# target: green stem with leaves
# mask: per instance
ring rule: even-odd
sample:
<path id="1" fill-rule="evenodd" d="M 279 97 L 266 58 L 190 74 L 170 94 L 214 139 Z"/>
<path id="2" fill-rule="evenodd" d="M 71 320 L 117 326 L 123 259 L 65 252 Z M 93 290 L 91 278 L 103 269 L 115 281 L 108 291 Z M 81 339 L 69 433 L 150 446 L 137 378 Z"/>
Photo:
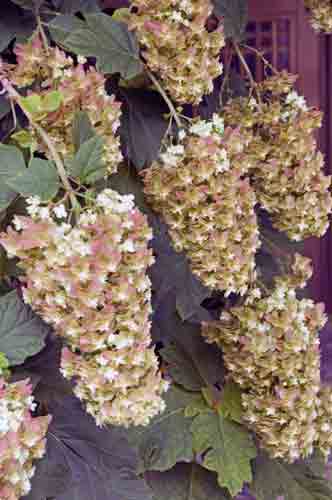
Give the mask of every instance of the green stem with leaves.
<path id="1" fill-rule="evenodd" d="M 37 123 L 35 121 L 31 113 L 25 109 L 20 102 L 21 96 L 7 80 L 3 80 L 1 83 L 7 92 L 11 100 L 15 101 L 20 107 L 32 126 L 43 141 L 47 147 L 51 157 L 55 163 L 58 173 L 63 185 L 64 189 L 67 191 L 70 198 L 71 204 L 75 212 L 79 213 L 80 209 L 80 205 L 77 199 L 70 183 L 65 169 L 64 164 L 51 139 L 45 130 Z"/>

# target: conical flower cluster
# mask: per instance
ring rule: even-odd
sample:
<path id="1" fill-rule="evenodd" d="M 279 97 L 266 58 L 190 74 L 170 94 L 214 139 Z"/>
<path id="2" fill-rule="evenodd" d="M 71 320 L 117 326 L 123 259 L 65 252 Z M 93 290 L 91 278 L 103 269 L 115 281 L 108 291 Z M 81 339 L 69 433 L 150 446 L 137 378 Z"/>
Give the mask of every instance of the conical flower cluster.
<path id="1" fill-rule="evenodd" d="M 50 47 L 46 50 L 37 34 L 25 45 L 16 45 L 14 51 L 17 57 L 17 66 L 7 68 L 8 77 L 13 84 L 19 87 L 37 84 L 37 94 L 42 97 L 56 90 L 61 94 L 62 102 L 59 108 L 52 112 L 43 112 L 33 118 L 40 123 L 48 134 L 57 150 L 64 158 L 74 154 L 73 133 L 73 126 L 75 114 L 79 111 L 86 112 L 94 129 L 104 140 L 104 160 L 110 173 L 115 173 L 122 158 L 120 147 L 120 140 L 116 133 L 120 125 L 121 103 L 116 101 L 114 95 L 108 96 L 105 87 L 105 77 L 92 67 L 85 69 L 84 58 L 78 57 L 79 62 L 75 67 L 73 59 L 57 48 Z M 32 140 L 39 151 L 46 152 L 44 143 L 31 127 Z"/>
<path id="2" fill-rule="evenodd" d="M 295 261 L 292 275 L 277 279 L 275 289 L 264 297 L 258 288 L 252 290 L 244 304 L 223 313 L 220 322 L 212 325 L 204 325 L 203 334 L 209 343 L 215 342 L 223 349 L 225 366 L 229 370 L 231 378 L 243 389 L 242 400 L 245 411 L 244 417 L 249 426 L 256 432 L 261 441 L 263 447 L 267 449 L 272 457 L 280 457 L 292 462 L 301 457 L 310 456 L 315 445 L 327 456 L 332 445 L 332 390 L 321 387 L 320 376 L 320 362 L 319 333 L 326 321 L 323 304 L 316 304 L 310 299 L 298 300 L 296 294 L 295 287 L 304 286 L 311 273 L 310 260 L 298 255 Z"/>
<path id="3" fill-rule="evenodd" d="M 192 270 L 208 288 L 230 292 L 245 294 L 254 273 L 255 263 L 255 254 L 259 244 L 257 221 L 255 211 L 256 197 L 246 177 L 249 166 L 243 152 L 249 141 L 248 136 L 230 128 L 224 131 L 222 119 L 216 115 L 212 122 L 198 121 L 192 125 L 188 134 L 176 145 L 171 145 L 144 174 L 145 192 L 154 209 L 161 214 L 168 225 L 171 238 L 176 251 L 185 251 L 189 258 Z"/>
<path id="4" fill-rule="evenodd" d="M 29 493 L 31 486 L 30 482 L 35 470 L 33 462 L 38 459 L 42 458 L 45 452 L 45 437 L 51 418 L 50 416 L 33 418 L 31 414 L 36 407 L 31 392 L 31 387 L 27 380 L 14 383 L 10 383 L 0 378 L 0 500 L 18 500 Z"/>
<path id="5" fill-rule="evenodd" d="M 64 338 L 68 347 L 64 349 L 62 360 L 62 372 L 65 377 L 76 379 L 75 394 L 86 403 L 87 411 L 95 417 L 97 424 L 132 425 L 146 425 L 151 417 L 163 410 L 164 403 L 160 395 L 168 388 L 158 371 L 158 361 L 150 344 L 151 284 L 146 273 L 147 269 L 153 262 L 152 252 L 147 247 L 152 234 L 144 215 L 134 207 L 133 195 L 123 196 L 107 188 L 97 196 L 95 207 L 80 214 L 75 228 L 59 219 L 67 217 L 64 206 L 56 206 L 51 214 L 48 207 L 42 207 L 35 198 L 29 200 L 30 217 L 16 217 L 14 221 L 15 229 L 9 228 L 0 240 L 9 255 L 18 257 L 26 275 L 26 286 L 23 299 L 47 322 L 54 326 L 56 333 Z"/>
<path id="6" fill-rule="evenodd" d="M 313 236 L 320 237 L 325 234 L 329 223 L 328 218 L 332 208 L 332 199 L 329 190 L 332 179 L 324 174 L 324 159 L 317 146 L 313 133 L 321 124 L 321 112 L 307 106 L 304 98 L 292 90 L 296 78 L 286 73 L 281 73 L 262 82 L 257 89 L 263 102 L 259 103 L 254 99 L 239 98 L 231 101 L 225 109 L 225 123 L 232 126 L 239 125 L 253 132 L 253 139 L 246 152 L 249 161 L 253 163 L 251 174 L 252 183 L 261 206 L 269 212 L 275 227 L 279 230 L 287 233 L 290 238 L 297 241 Z"/>
<path id="7" fill-rule="evenodd" d="M 208 32 L 206 28 L 207 21 L 212 12 L 213 7 L 210 0 L 134 0 L 129 21 L 129 28 L 135 31 L 142 49 L 142 54 L 147 64 L 148 68 L 159 76 L 165 89 L 174 100 L 181 104 L 198 104 L 204 95 L 213 92 L 213 80 L 222 73 L 222 65 L 220 61 L 220 53 L 225 44 L 222 25 L 216 31 Z"/>
<path id="8" fill-rule="evenodd" d="M 332 4 L 331 0 L 305 0 L 305 6 L 310 9 L 312 18 L 311 19 L 311 23 L 314 29 L 319 32 L 324 32 L 328 34 L 332 33 Z"/>

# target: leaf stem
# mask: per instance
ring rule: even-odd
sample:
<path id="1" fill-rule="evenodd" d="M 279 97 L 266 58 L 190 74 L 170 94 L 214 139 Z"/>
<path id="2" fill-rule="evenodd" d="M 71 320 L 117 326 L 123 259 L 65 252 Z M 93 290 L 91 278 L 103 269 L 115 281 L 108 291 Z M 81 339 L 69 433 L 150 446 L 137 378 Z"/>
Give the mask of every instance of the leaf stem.
<path id="1" fill-rule="evenodd" d="M 166 103 L 170 111 L 171 115 L 174 119 L 176 123 L 179 128 L 182 128 L 182 123 L 174 106 L 172 102 L 167 95 L 165 91 L 160 84 L 154 75 L 146 68 L 146 71 L 149 77 L 158 90 L 158 91 L 161 95 Z"/>
<path id="2" fill-rule="evenodd" d="M 243 55 L 237 42 L 233 40 L 233 45 L 236 53 L 248 77 L 250 84 L 251 87 L 256 93 L 259 105 L 261 108 L 262 103 L 260 94 L 257 88 L 257 84 L 253 77 L 252 73 Z"/>
<path id="3" fill-rule="evenodd" d="M 23 112 L 28 119 L 31 125 L 36 131 L 43 141 L 47 147 L 52 158 L 55 164 L 60 178 L 66 191 L 68 192 L 72 206 L 74 210 L 79 212 L 80 208 L 80 205 L 76 198 L 75 194 L 71 186 L 67 176 L 63 162 L 54 145 L 51 139 L 44 129 L 38 124 L 34 120 L 31 114 L 20 104 L 20 100 L 21 96 L 13 87 L 8 80 L 5 79 L 1 81 L 3 87 L 8 91 L 9 97 L 15 100 L 21 108 Z"/>
<path id="4" fill-rule="evenodd" d="M 49 54 L 49 46 L 47 37 L 44 30 L 40 16 L 37 16 L 37 22 L 38 30 L 41 36 L 44 47 L 47 54 L 48 56 Z"/>

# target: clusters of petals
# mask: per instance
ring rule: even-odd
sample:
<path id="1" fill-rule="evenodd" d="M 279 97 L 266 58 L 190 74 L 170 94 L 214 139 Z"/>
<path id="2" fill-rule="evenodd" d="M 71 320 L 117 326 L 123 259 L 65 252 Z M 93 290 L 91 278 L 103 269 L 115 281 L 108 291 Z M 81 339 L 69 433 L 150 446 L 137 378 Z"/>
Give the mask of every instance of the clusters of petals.
<path id="1" fill-rule="evenodd" d="M 212 122 L 198 121 L 192 124 L 188 134 L 180 134 L 182 138 L 178 145 L 171 145 L 150 168 L 144 172 L 145 193 L 153 208 L 162 215 L 168 226 L 173 245 L 176 251 L 185 251 L 190 261 L 192 270 L 208 288 L 230 292 L 245 294 L 255 271 L 255 254 L 259 245 L 257 221 L 255 210 L 256 198 L 247 178 L 248 165 L 243 152 L 249 141 L 246 133 L 242 134 L 239 130 L 229 128 L 224 131 L 222 118 L 215 115 Z"/>
<path id="2" fill-rule="evenodd" d="M 142 49 L 142 54 L 150 70 L 156 73 L 161 79 L 166 90 L 175 101 L 181 104 L 187 103 L 198 104 L 204 95 L 213 92 L 213 80 L 221 74 L 223 68 L 220 59 L 220 52 L 225 44 L 222 24 L 214 32 L 208 32 L 206 28 L 207 21 L 212 12 L 212 3 L 208 0 L 134 0 L 129 22 L 130 29 L 135 31 Z"/>
<path id="3" fill-rule="evenodd" d="M 311 13 L 311 23 L 313 27 L 317 32 L 321 32 L 325 33 L 330 34 L 332 33 L 332 4 L 331 0 L 305 0 L 305 6 L 310 9 Z"/>
<path id="4" fill-rule="evenodd" d="M 246 151 L 248 161 L 252 163 L 253 167 L 250 173 L 259 203 L 270 215 L 273 223 L 277 229 L 286 233 L 292 240 L 299 241 L 312 236 L 320 237 L 324 235 L 329 225 L 328 219 L 332 209 L 332 199 L 329 189 L 332 177 L 324 175 L 324 157 L 318 149 L 314 134 L 315 130 L 321 126 L 322 113 L 313 108 L 309 108 L 304 98 L 292 89 L 296 78 L 286 73 L 280 73 L 258 84 L 257 90 L 261 97 L 261 104 L 253 98 L 238 98 L 231 101 L 225 109 L 225 120 L 228 125 L 240 125 L 253 132 L 253 139 Z"/>
<path id="5" fill-rule="evenodd" d="M 45 450 L 45 437 L 51 418 L 47 416 L 43 417 L 33 417 L 32 413 L 35 409 L 35 404 L 31 394 L 32 390 L 28 380 L 12 383 L 7 382 L 0 378 L 0 500 L 18 500 L 23 496 L 28 494 L 31 488 L 30 482 L 35 470 L 34 461 L 43 457 Z"/>
<path id="6" fill-rule="evenodd" d="M 14 217 L 14 228 L 8 228 L 7 233 L 2 235 L 1 242 L 9 254 L 20 258 L 20 266 L 25 272 L 24 300 L 47 322 L 54 326 L 56 333 L 65 339 L 67 345 L 62 355 L 62 372 L 65 377 L 75 379 L 75 394 L 86 403 L 87 411 L 94 416 L 98 425 L 107 424 L 130 426 L 147 424 L 150 418 L 164 409 L 164 403 L 160 395 L 167 389 L 167 384 L 159 374 L 157 357 L 150 345 L 151 284 L 146 271 L 153 262 L 152 251 L 147 247 L 152 234 L 145 217 L 135 206 L 132 195 L 123 196 L 107 188 L 98 195 L 93 208 L 88 208 L 78 217 L 77 224 L 73 227 L 59 218 L 66 214 L 56 206 L 51 214 L 49 208 L 40 206 L 35 198 L 28 200 L 30 217 Z"/>
<path id="7" fill-rule="evenodd" d="M 79 57 L 76 65 L 71 57 L 67 55 L 57 47 L 50 47 L 46 50 L 39 37 L 35 35 L 29 42 L 23 45 L 16 45 L 14 51 L 17 58 L 17 63 L 13 68 L 8 70 L 8 75 L 12 83 L 19 87 L 31 86 L 38 83 L 38 93 L 42 97 L 55 90 L 60 91 L 62 98 L 62 103 L 56 111 L 42 114 L 34 117 L 35 121 L 39 121 L 52 140 L 58 152 L 65 158 L 74 155 L 73 132 L 74 115 L 79 111 L 83 111 L 87 114 L 96 133 L 104 138 L 104 153 L 103 158 L 109 173 L 115 173 L 122 158 L 120 147 L 120 139 L 116 134 L 120 125 L 121 103 L 117 102 L 114 95 L 108 95 L 105 89 L 105 77 L 93 67 L 86 68 L 86 58 Z M 45 145 L 31 127 L 32 141 L 39 151 L 47 153 Z"/>
<path id="8" fill-rule="evenodd" d="M 243 389 L 242 400 L 244 411 L 244 419 L 259 437 L 263 447 L 275 458 L 282 458 L 290 462 L 311 455 L 316 445 L 327 457 L 332 446 L 332 390 L 322 386 L 320 379 L 320 363 L 319 332 L 326 322 L 323 304 L 316 304 L 310 299 L 297 299 L 295 287 L 305 286 L 306 281 L 311 275 L 310 260 L 297 254 L 293 269 L 293 275 L 277 278 L 274 289 L 270 292 L 263 294 L 260 288 L 253 288 L 247 298 L 244 304 L 223 313 L 219 322 L 203 325 L 203 334 L 209 343 L 215 342 L 223 349 L 224 361 L 232 379 Z"/>

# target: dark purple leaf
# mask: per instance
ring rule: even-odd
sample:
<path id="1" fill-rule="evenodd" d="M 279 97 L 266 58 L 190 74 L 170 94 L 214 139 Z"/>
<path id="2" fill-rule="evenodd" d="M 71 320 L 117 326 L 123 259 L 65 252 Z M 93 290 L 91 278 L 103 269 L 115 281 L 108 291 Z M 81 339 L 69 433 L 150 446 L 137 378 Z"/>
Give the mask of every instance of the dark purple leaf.
<path id="1" fill-rule="evenodd" d="M 48 408 L 53 417 L 48 433 L 47 454 L 38 464 L 31 493 L 25 500 L 43 500 L 48 497 L 56 497 L 56 500 L 151 500 L 150 491 L 144 480 L 137 476 L 137 455 L 129 445 L 126 436 L 126 430 L 117 427 L 97 428 L 93 419 L 87 415 L 77 399 L 72 397 L 66 397 L 60 402 L 52 402 Z"/>
<path id="2" fill-rule="evenodd" d="M 332 325 L 329 321 L 320 333 L 321 353 L 321 379 L 323 383 L 328 385 L 332 385 Z"/>

